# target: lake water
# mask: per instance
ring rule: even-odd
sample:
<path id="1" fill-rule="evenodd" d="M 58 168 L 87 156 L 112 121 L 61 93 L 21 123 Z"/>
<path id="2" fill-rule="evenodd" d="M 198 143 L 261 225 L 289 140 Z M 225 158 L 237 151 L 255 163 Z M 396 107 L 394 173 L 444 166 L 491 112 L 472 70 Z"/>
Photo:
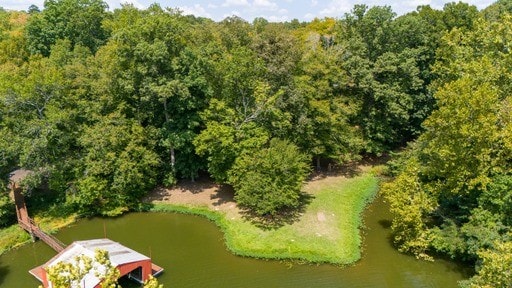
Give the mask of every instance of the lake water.
<path id="1" fill-rule="evenodd" d="M 390 216 L 388 207 L 378 198 L 365 212 L 364 246 L 363 259 L 349 267 L 338 267 L 330 265 L 313 265 L 251 259 L 234 256 L 225 249 L 222 234 L 214 224 L 203 218 L 197 216 L 162 213 L 134 213 L 113 219 L 102 219 L 98 218 L 80 221 L 72 226 L 61 230 L 55 237 L 68 244 L 74 241 L 99 238 L 107 237 L 152 258 L 155 263 L 165 268 L 165 272 L 159 277 L 159 281 L 167 288 L 174 287 L 418 287 L 457 287 L 457 281 L 469 277 L 467 268 L 448 261 L 439 260 L 432 262 L 419 261 L 412 257 L 398 253 L 392 246 L 390 240 Z M 40 283 L 29 274 L 28 270 L 42 264 L 55 255 L 54 251 L 41 242 L 37 241 L 0 256 L 0 287 L 37 287 Z"/>

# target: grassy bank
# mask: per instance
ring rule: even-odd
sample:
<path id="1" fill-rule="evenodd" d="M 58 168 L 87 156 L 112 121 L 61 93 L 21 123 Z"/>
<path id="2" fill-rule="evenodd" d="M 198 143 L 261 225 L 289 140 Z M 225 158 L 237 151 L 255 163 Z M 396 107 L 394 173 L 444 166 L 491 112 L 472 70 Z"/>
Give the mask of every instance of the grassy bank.
<path id="1" fill-rule="evenodd" d="M 10 250 L 19 246 L 27 243 L 31 241 L 31 236 L 16 224 L 9 227 L 0 230 L 0 255 Z M 34 218 L 35 222 L 40 226 L 42 230 L 48 233 L 54 233 L 59 229 L 67 226 L 76 221 L 76 215 L 71 215 L 66 217 L 62 217 L 56 218 L 51 216 L 43 215 L 43 216 L 37 214 Z"/>
<path id="2" fill-rule="evenodd" d="M 304 189 L 313 196 L 311 202 L 298 220 L 292 224 L 288 224 L 276 229 L 262 229 L 240 217 L 234 217 L 199 206 L 179 206 L 163 203 L 156 203 L 151 211 L 164 211 L 196 214 L 204 216 L 215 222 L 224 231 L 227 248 L 237 255 L 271 259 L 294 259 L 318 263 L 323 262 L 343 265 L 353 263 L 361 258 L 361 239 L 359 229 L 361 225 L 361 215 L 368 202 L 372 200 L 378 189 L 378 178 L 371 173 L 368 172 L 354 178 L 330 177 L 310 182 Z"/>
<path id="3" fill-rule="evenodd" d="M 361 215 L 368 202 L 372 200 L 378 189 L 378 179 L 372 172 L 366 172 L 361 175 L 352 178 L 338 177 L 328 177 L 309 182 L 304 189 L 312 197 L 303 214 L 294 222 L 275 229 L 262 229 L 238 215 L 228 215 L 223 212 L 215 211 L 205 206 L 181 206 L 159 202 L 152 205 L 151 211 L 175 212 L 201 215 L 216 223 L 224 233 L 226 245 L 230 251 L 237 255 L 250 257 L 272 259 L 292 259 L 318 263 L 330 263 L 343 265 L 353 263 L 361 258 L 361 240 L 359 228 L 361 227 Z M 30 236 L 16 225 L 0 230 L 0 255 L 12 248 L 30 241 Z M 44 231 L 53 232 L 72 223 L 76 220 L 76 215 L 71 215 L 64 218 L 56 218 L 46 215 L 34 217 Z"/>

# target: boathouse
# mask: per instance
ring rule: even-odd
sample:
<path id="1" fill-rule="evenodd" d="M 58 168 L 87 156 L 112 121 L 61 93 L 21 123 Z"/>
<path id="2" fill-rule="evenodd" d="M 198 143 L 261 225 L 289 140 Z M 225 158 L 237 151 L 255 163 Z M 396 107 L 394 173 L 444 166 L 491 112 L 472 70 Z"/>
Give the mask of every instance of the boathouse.
<path id="1" fill-rule="evenodd" d="M 44 288 L 53 287 L 48 278 L 47 272 L 48 268 L 60 262 L 75 264 L 74 260 L 76 256 L 84 255 L 94 260 L 96 250 L 99 249 L 107 251 L 112 265 L 120 271 L 120 276 L 127 276 L 131 279 L 141 283 L 149 279 L 149 275 L 158 276 L 164 269 L 152 263 L 150 258 L 131 249 L 109 239 L 93 239 L 95 240 L 78 241 L 74 242 L 59 253 L 54 257 L 44 264 L 31 270 L 30 273 L 38 279 L 42 284 Z M 101 280 L 95 275 L 95 271 L 104 271 L 105 269 L 100 263 L 93 263 L 93 269 L 81 279 L 78 287 L 85 288 L 94 288 L 101 287 Z"/>
<path id="2" fill-rule="evenodd" d="M 83 255 L 86 256 L 94 261 L 96 250 L 103 250 L 108 252 L 109 257 L 111 264 L 119 270 L 121 277 L 125 276 L 141 284 L 148 279 L 150 275 L 157 276 L 162 273 L 164 269 L 153 263 L 150 258 L 118 243 L 106 238 L 73 242 L 71 245 L 67 246 L 54 237 L 44 232 L 40 228 L 29 215 L 26 206 L 20 183 L 24 178 L 32 172 L 28 170 L 20 169 L 11 173 L 9 186 L 11 190 L 10 195 L 15 203 L 18 222 L 19 225 L 31 235 L 34 241 L 38 238 L 54 249 L 58 254 L 54 257 L 44 264 L 29 271 L 34 276 L 41 282 L 44 288 L 53 288 L 52 284 L 48 278 L 47 272 L 49 268 L 59 263 L 68 263 L 75 265 L 75 257 Z M 98 271 L 100 274 L 106 270 L 102 264 L 93 261 L 93 268 L 81 279 L 78 287 L 83 288 L 96 288 L 101 287 L 101 280 L 95 275 Z"/>

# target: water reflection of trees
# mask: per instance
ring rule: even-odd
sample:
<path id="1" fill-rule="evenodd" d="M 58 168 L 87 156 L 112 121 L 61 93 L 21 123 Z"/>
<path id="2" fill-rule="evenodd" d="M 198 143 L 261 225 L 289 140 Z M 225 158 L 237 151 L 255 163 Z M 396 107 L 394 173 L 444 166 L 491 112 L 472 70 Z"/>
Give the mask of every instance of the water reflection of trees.
<path id="1" fill-rule="evenodd" d="M 1 265 L 3 264 L 0 261 L 0 285 L 1 287 L 3 283 L 6 276 L 9 272 L 9 270 L 8 266 Z"/>

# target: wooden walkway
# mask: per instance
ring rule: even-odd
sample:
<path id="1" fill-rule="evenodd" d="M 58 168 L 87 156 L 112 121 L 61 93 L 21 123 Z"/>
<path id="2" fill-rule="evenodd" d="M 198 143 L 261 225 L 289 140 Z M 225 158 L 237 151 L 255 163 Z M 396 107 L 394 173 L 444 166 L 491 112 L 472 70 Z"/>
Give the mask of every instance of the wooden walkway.
<path id="1" fill-rule="evenodd" d="M 33 238 L 37 238 L 44 242 L 57 252 L 61 252 L 66 246 L 66 245 L 56 238 L 52 236 L 49 234 L 47 234 L 39 228 L 31 218 L 29 218 L 25 221 L 22 221 L 18 220 L 19 225 L 25 230 L 32 235 Z"/>
<path id="2" fill-rule="evenodd" d="M 41 230 L 39 226 L 35 223 L 33 219 L 28 216 L 28 214 L 23 195 L 21 192 L 21 188 L 17 187 L 16 182 L 11 182 L 11 193 L 15 203 L 17 215 L 18 224 L 26 231 L 31 235 L 33 239 L 37 238 L 44 242 L 57 252 L 61 252 L 67 246 L 56 238 L 48 234 Z"/>

